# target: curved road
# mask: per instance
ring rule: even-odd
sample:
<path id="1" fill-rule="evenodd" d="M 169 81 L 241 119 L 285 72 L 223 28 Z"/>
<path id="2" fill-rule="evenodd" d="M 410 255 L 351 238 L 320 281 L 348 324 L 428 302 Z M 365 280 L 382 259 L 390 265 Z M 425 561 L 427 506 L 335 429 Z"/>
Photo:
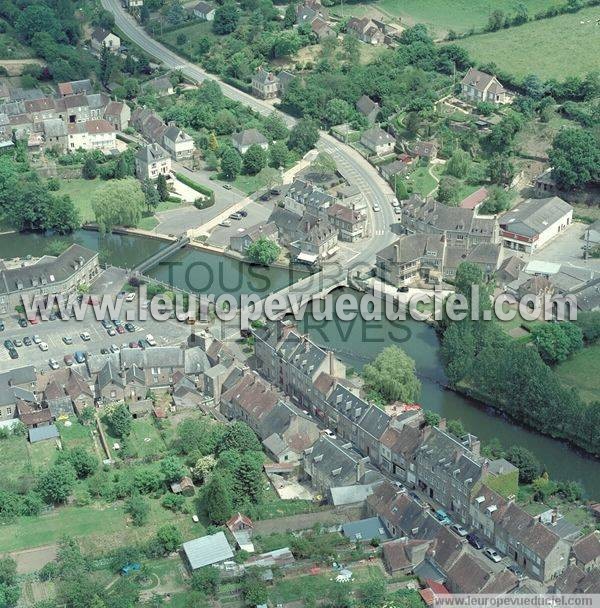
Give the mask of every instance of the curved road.
<path id="1" fill-rule="evenodd" d="M 361 248 L 349 265 L 369 265 L 375 262 L 375 253 L 396 239 L 389 227 L 396 221 L 390 202 L 394 195 L 392 190 L 377 172 L 375 168 L 355 150 L 349 146 L 322 132 L 317 148 L 328 152 L 334 159 L 341 174 L 351 183 L 359 188 L 369 203 L 370 236 L 356 245 Z M 117 27 L 133 42 L 170 69 L 180 70 L 185 76 L 198 83 L 208 79 L 218 82 L 226 96 L 250 107 L 260 114 L 267 115 L 275 112 L 282 117 L 288 126 L 294 126 L 296 119 L 275 109 L 267 102 L 256 98 L 208 74 L 196 65 L 179 56 L 152 38 L 120 4 L 120 0 L 101 0 L 103 7 L 113 13 Z M 372 210 L 375 203 L 381 209 L 378 213 Z"/>

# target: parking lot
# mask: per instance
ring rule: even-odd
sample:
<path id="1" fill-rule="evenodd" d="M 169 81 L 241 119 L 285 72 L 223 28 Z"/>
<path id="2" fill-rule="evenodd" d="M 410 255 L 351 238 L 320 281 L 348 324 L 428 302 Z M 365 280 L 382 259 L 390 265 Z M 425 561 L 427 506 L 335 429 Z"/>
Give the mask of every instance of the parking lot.
<path id="1" fill-rule="evenodd" d="M 232 224 L 228 227 L 217 225 L 212 231 L 208 241 L 211 244 L 220 247 L 225 247 L 229 246 L 230 237 L 237 234 L 242 230 L 261 223 L 266 223 L 272 212 L 274 207 L 272 200 L 266 201 L 251 201 L 244 207 L 244 211 L 247 212 L 247 216 L 237 220 L 233 219 L 229 220 Z"/>
<path id="2" fill-rule="evenodd" d="M 113 345 L 120 347 L 145 338 L 147 334 L 152 334 L 158 346 L 180 344 L 186 340 L 192 331 L 192 327 L 176 320 L 158 321 L 152 318 L 142 321 L 133 320 L 138 330 L 110 336 L 108 332 L 94 316 L 92 308 L 88 307 L 85 319 L 81 321 L 70 319 L 64 321 L 59 318 L 51 321 L 40 321 L 36 324 L 21 328 L 18 323 L 18 316 L 14 315 L 4 319 L 5 329 L 0 334 L 0 341 L 31 338 L 35 335 L 48 345 L 48 351 L 42 351 L 37 344 L 17 346 L 18 359 L 11 359 L 6 347 L 0 343 L 0 372 L 26 365 L 33 365 L 40 370 L 49 369 L 49 359 L 52 358 L 58 361 L 61 368 L 65 366 L 64 355 L 73 355 L 76 351 L 97 354 L 104 348 L 108 349 Z M 136 312 L 138 307 L 135 302 L 123 306 L 121 320 L 125 323 Z M 80 337 L 83 332 L 89 333 L 90 339 L 86 342 Z M 63 341 L 64 337 L 71 337 L 73 342 L 70 346 Z"/>

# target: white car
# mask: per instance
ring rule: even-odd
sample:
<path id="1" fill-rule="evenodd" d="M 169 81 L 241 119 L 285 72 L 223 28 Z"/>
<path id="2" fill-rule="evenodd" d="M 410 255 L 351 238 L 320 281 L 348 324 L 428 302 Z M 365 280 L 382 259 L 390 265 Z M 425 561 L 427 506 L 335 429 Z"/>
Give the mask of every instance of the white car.
<path id="1" fill-rule="evenodd" d="M 373 211 L 378 212 L 382 211 L 381 210 L 380 206 L 377 204 L 373 204 Z"/>
<path id="2" fill-rule="evenodd" d="M 499 563 L 502 559 L 500 555 L 492 548 L 488 547 L 489 548 L 485 548 L 483 552 L 489 559 L 495 563 Z"/>
<path id="3" fill-rule="evenodd" d="M 224 227 L 230 227 L 231 225 L 231 220 L 227 219 L 223 220 L 224 221 L 219 222 L 219 226 Z"/>
<path id="4" fill-rule="evenodd" d="M 81 339 L 84 341 L 89 341 L 91 338 L 90 334 L 88 332 L 84 332 L 80 334 Z"/>
<path id="5" fill-rule="evenodd" d="M 56 370 L 59 369 L 59 364 L 55 359 L 51 358 L 50 360 L 49 358 L 49 366 L 52 370 Z"/>
<path id="6" fill-rule="evenodd" d="M 48 348 L 48 344 L 44 342 L 40 342 L 39 345 L 40 350 L 43 351 L 47 351 L 49 347 Z"/>
<path id="7" fill-rule="evenodd" d="M 455 523 L 451 527 L 452 530 L 461 537 L 465 537 L 468 535 L 468 531 L 460 525 Z"/>
<path id="8" fill-rule="evenodd" d="M 147 334 L 146 339 L 149 345 L 152 346 L 152 347 L 157 345 L 156 341 L 153 336 L 152 334 Z"/>
<path id="9" fill-rule="evenodd" d="M 134 292 L 131 292 L 130 294 L 129 292 L 125 298 L 126 303 L 127 302 L 131 302 L 135 299 L 136 295 Z"/>
<path id="10" fill-rule="evenodd" d="M 115 344 L 112 344 L 109 349 L 111 353 L 116 353 L 120 352 L 120 348 Z"/>
<path id="11" fill-rule="evenodd" d="M 40 336 L 38 335 L 34 335 L 33 337 L 32 335 L 32 340 L 35 344 L 39 345 L 42 342 Z"/>

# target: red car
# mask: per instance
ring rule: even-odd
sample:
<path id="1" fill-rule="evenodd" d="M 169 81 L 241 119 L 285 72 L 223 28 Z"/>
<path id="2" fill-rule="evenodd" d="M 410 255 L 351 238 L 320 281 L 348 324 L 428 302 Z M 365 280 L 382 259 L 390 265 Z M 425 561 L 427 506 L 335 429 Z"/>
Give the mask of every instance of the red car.
<path id="1" fill-rule="evenodd" d="M 129 347 L 132 348 L 139 348 L 139 345 L 137 341 L 133 341 L 129 343 Z"/>
<path id="2" fill-rule="evenodd" d="M 125 329 L 122 325 L 120 325 L 116 327 L 116 330 L 118 334 L 124 334 L 126 330 Z"/>
<path id="3" fill-rule="evenodd" d="M 68 354 L 64 356 L 64 361 L 67 366 L 72 366 L 74 363 L 74 359 L 72 355 Z"/>

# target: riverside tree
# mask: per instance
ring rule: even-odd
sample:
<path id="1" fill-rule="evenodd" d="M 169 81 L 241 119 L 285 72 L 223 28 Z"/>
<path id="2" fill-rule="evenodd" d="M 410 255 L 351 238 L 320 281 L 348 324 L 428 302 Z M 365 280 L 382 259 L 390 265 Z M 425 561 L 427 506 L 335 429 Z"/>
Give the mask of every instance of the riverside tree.
<path id="1" fill-rule="evenodd" d="M 92 206 L 98 226 L 101 232 L 110 232 L 114 226 L 136 226 L 139 222 L 146 203 L 144 194 L 138 181 L 132 178 L 128 178 L 121 180 L 115 180 L 108 182 L 97 189 L 92 196 Z"/>

